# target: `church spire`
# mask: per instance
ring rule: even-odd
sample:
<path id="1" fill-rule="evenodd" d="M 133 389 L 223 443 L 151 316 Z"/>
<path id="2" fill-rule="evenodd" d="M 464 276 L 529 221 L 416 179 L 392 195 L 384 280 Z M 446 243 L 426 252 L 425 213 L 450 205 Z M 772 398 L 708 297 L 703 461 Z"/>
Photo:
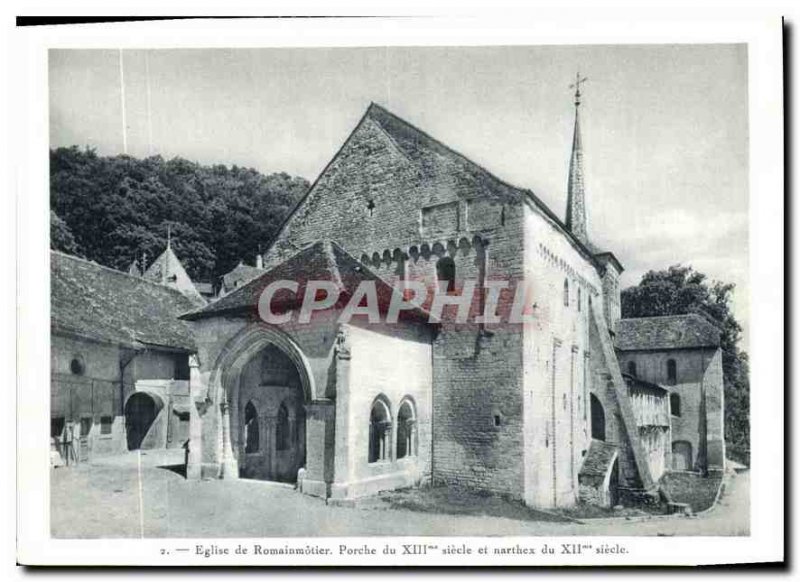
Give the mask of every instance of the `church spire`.
<path id="1" fill-rule="evenodd" d="M 583 155 L 580 130 L 579 108 L 581 103 L 580 85 L 589 79 L 581 77 L 579 72 L 574 83 L 569 88 L 575 88 L 575 116 L 574 131 L 568 181 L 568 193 L 566 217 L 566 225 L 579 240 L 586 244 L 588 243 L 587 223 L 583 168 Z"/>

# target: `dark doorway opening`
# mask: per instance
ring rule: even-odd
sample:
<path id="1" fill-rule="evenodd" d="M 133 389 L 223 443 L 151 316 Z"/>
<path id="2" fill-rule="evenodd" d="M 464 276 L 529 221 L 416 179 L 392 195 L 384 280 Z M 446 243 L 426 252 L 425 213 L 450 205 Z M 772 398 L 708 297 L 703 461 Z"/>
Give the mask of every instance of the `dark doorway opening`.
<path id="1" fill-rule="evenodd" d="M 128 400 L 125 406 L 125 415 L 127 446 L 128 450 L 137 450 L 143 448 L 143 444 L 157 417 L 160 407 L 152 396 L 143 392 L 139 392 L 133 394 Z"/>
<path id="2" fill-rule="evenodd" d="M 619 468 L 618 459 L 615 459 L 611 471 L 609 482 L 609 496 L 610 506 L 613 507 L 619 504 Z"/>
<path id="3" fill-rule="evenodd" d="M 605 421 L 605 414 L 602 405 L 599 400 L 594 394 L 590 394 L 591 424 L 591 434 L 593 439 L 604 441 L 606 440 Z"/>

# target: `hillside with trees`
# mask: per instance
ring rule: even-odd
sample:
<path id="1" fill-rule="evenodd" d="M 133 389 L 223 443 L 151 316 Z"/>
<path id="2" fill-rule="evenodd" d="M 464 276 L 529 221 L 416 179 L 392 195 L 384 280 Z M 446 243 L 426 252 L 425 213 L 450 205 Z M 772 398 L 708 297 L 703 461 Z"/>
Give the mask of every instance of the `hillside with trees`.
<path id="1" fill-rule="evenodd" d="M 724 379 L 725 417 L 725 435 L 728 457 L 749 465 L 749 365 L 747 353 L 739 348 L 742 328 L 734 316 L 731 307 L 731 302 L 734 285 L 717 281 L 709 281 L 705 275 L 688 266 L 674 265 L 665 270 L 648 272 L 642 278 L 639 284 L 623 290 L 621 296 L 622 317 L 626 318 L 699 313 L 716 324 L 721 331 L 722 362 Z"/>
<path id="2" fill-rule="evenodd" d="M 165 160 L 159 156 L 138 159 L 130 156 L 99 156 L 93 150 L 73 147 L 50 150 L 51 221 L 51 248 L 78 255 L 116 269 L 127 270 L 134 260 L 141 261 L 144 252 L 151 262 L 164 248 L 169 229 L 173 248 L 195 281 L 215 281 L 242 260 L 252 264 L 259 249 L 265 249 L 285 217 L 309 188 L 308 180 L 283 173 L 262 174 L 254 169 L 222 165 L 206 166 L 180 158 Z"/>

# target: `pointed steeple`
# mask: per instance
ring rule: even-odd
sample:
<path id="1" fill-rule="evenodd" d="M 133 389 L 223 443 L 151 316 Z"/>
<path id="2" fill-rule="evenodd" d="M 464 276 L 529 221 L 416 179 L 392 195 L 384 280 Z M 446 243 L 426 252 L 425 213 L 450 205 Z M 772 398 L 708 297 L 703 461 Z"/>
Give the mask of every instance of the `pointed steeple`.
<path id="1" fill-rule="evenodd" d="M 171 233 L 168 232 L 167 245 L 165 251 L 155 259 L 151 265 L 145 270 L 142 276 L 152 281 L 175 288 L 190 299 L 199 303 L 205 303 L 205 301 L 197 290 L 193 283 L 186 272 L 181 262 L 176 255 L 171 247 Z"/>
<path id="2" fill-rule="evenodd" d="M 568 186 L 568 194 L 566 216 L 566 225 L 580 241 L 588 245 L 586 201 L 584 188 L 583 155 L 581 139 L 579 109 L 581 102 L 580 85 L 588 79 L 577 73 L 576 82 L 569 87 L 575 87 L 575 117 L 572 150 L 569 169 Z"/>

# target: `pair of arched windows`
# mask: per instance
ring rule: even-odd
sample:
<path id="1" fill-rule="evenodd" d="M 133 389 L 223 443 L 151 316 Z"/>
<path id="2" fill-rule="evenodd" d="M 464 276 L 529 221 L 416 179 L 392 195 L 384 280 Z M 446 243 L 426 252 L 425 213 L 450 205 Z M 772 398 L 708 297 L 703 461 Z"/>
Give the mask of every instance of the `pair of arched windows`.
<path id="1" fill-rule="evenodd" d="M 251 400 L 245 407 L 245 453 L 255 453 L 259 451 L 260 447 L 260 425 L 257 411 Z M 275 447 L 278 451 L 290 449 L 292 443 L 291 426 L 288 409 L 285 403 L 280 404 L 276 420 Z"/>
<path id="2" fill-rule="evenodd" d="M 370 413 L 369 429 L 368 462 L 373 463 L 392 460 L 391 450 L 393 425 L 390 405 L 387 399 L 379 396 L 373 403 Z M 406 398 L 402 401 L 397 415 L 395 457 L 397 459 L 416 455 L 416 416 L 413 403 L 410 398 Z"/>

